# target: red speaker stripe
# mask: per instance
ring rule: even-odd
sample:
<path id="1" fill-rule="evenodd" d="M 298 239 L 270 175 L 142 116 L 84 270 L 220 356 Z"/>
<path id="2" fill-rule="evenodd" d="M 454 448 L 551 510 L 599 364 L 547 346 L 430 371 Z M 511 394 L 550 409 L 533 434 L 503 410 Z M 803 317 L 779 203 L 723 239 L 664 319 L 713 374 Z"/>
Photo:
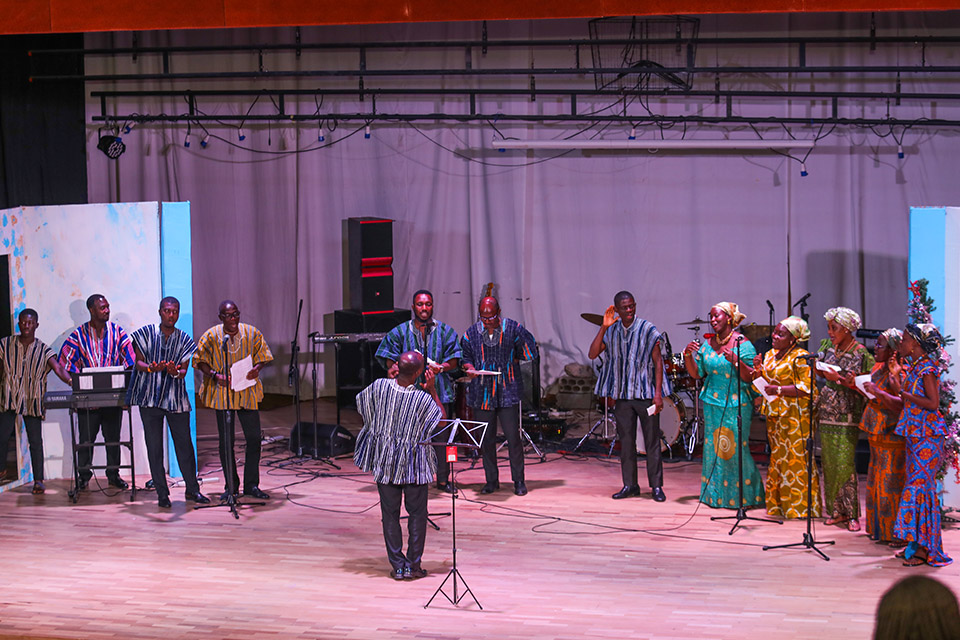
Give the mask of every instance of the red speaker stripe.
<path id="1" fill-rule="evenodd" d="M 361 269 L 365 269 L 371 267 L 377 267 L 388 266 L 392 264 L 393 258 L 392 256 L 386 256 L 384 257 L 366 257 L 361 259 Z"/>
<path id="2" fill-rule="evenodd" d="M 361 278 L 376 277 L 386 277 L 393 276 L 392 268 L 388 267 L 382 267 L 384 268 L 379 268 L 361 269 Z"/>

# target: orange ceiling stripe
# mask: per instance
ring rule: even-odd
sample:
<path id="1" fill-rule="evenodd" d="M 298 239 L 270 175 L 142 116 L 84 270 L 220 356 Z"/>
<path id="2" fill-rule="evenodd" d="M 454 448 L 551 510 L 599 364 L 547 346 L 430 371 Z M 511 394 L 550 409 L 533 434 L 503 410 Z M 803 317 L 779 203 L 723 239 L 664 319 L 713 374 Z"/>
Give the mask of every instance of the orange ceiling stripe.
<path id="1" fill-rule="evenodd" d="M 957 9 L 957 0 L 568 0 L 488 0 L 484 2 L 452 2 L 448 0 L 256 0 L 106 0 L 0 0 L 0 34 L 81 32 L 203 28 L 230 28 L 482 20 L 584 18 L 602 16 L 743 13 L 928 10 Z"/>

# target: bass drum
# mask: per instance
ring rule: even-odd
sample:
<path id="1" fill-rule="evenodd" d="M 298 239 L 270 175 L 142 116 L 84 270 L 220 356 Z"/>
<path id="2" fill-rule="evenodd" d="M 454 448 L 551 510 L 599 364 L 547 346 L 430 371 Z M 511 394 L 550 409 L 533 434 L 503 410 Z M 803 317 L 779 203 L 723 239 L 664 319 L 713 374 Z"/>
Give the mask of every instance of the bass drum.
<path id="1" fill-rule="evenodd" d="M 660 428 L 662 433 L 661 446 L 661 451 L 665 451 L 679 440 L 686 417 L 686 409 L 680 397 L 676 394 L 671 394 L 670 396 L 663 398 L 663 408 L 660 414 Z M 637 442 L 637 453 L 646 454 L 645 444 L 642 435 L 638 427 Z"/>

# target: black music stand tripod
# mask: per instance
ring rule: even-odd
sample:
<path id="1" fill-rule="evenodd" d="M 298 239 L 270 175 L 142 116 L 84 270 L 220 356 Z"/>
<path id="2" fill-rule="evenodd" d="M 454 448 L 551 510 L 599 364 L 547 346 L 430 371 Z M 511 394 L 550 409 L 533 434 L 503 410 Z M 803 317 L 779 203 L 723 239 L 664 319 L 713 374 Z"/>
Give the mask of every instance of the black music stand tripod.
<path id="1" fill-rule="evenodd" d="M 738 508 L 735 516 L 721 516 L 711 517 L 712 521 L 728 520 L 732 519 L 736 521 L 727 535 L 732 535 L 743 520 L 749 520 L 779 524 L 784 522 L 768 518 L 748 517 L 744 504 L 743 449 L 749 441 L 749 432 L 746 440 L 744 440 L 742 411 L 740 409 L 739 403 L 743 396 L 742 378 L 740 370 L 741 364 L 741 347 L 742 341 L 737 341 L 735 374 L 737 381 L 737 396 L 738 400 L 737 413 L 737 430 L 738 436 L 736 441 L 737 451 L 738 477 Z"/>
<path id="2" fill-rule="evenodd" d="M 450 461 L 450 478 L 453 489 L 451 493 L 452 566 L 445 578 L 424 606 L 428 608 L 438 594 L 442 594 L 450 603 L 457 607 L 468 593 L 482 611 L 482 606 L 460 573 L 457 564 L 456 527 L 456 501 L 458 497 L 458 490 L 454 468 L 454 461 Z M 445 456 L 447 447 L 478 450 L 483 439 L 488 423 L 482 422 L 455 420 L 441 420 L 440 425 L 434 435 L 439 435 L 445 431 L 449 433 L 447 441 L 435 442 L 429 439 L 418 444 L 422 446 L 432 446 Z M 452 597 L 442 588 L 452 579 L 453 586 L 453 595 Z M 464 433 L 470 442 L 464 443 L 456 441 L 458 432 Z M 458 581 L 464 586 L 464 592 L 459 591 Z M 473 437 L 476 431 L 480 432 L 480 438 Z"/>
<path id="3" fill-rule="evenodd" d="M 814 413 L 813 393 L 815 381 L 814 368 L 815 358 L 808 358 L 807 362 L 810 372 L 810 388 L 808 397 L 809 407 L 809 429 L 806 443 L 808 480 L 807 485 L 807 504 L 806 531 L 801 542 L 774 546 L 763 546 L 763 550 L 797 547 L 801 547 L 812 550 L 826 561 L 831 560 L 816 545 L 833 545 L 836 541 L 816 541 L 812 531 L 813 514 L 812 495 L 812 487 L 814 474 L 813 435 Z"/>
<path id="4" fill-rule="evenodd" d="M 225 453 L 225 458 L 223 468 L 227 490 L 227 498 L 218 504 L 196 505 L 194 509 L 201 509 L 227 507 L 235 519 L 239 519 L 238 509 L 247 506 L 264 506 L 266 502 L 242 502 L 237 493 L 237 488 L 233 480 L 236 475 L 236 465 L 234 445 L 234 421 L 235 411 L 227 409 L 224 413 L 223 445 Z M 229 337 L 225 337 L 222 346 L 224 362 L 224 369 L 222 373 L 227 378 L 227 388 L 225 392 L 229 401 L 230 387 L 230 367 L 228 347 Z"/>

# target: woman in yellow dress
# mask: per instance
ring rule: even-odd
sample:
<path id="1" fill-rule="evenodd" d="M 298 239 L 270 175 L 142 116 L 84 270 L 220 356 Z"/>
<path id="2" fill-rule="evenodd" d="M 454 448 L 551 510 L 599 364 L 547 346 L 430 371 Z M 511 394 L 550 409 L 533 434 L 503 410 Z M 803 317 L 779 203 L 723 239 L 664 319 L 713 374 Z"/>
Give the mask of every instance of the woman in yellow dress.
<path id="1" fill-rule="evenodd" d="M 815 465 L 811 475 L 807 467 L 806 443 L 810 430 L 810 416 L 809 397 L 811 386 L 811 374 L 809 365 L 802 358 L 809 353 L 798 346 L 798 342 L 809 339 L 810 333 L 806 321 L 791 315 L 776 326 L 772 335 L 772 349 L 762 357 L 755 357 L 752 378 L 762 377 L 767 383 L 766 392 L 773 398 L 764 402 L 763 412 L 766 416 L 769 442 L 771 449 L 766 486 L 766 504 L 768 514 L 793 519 L 806 517 L 808 509 L 808 482 L 812 482 L 810 510 L 815 518 L 821 514 L 821 498 L 818 475 Z"/>

